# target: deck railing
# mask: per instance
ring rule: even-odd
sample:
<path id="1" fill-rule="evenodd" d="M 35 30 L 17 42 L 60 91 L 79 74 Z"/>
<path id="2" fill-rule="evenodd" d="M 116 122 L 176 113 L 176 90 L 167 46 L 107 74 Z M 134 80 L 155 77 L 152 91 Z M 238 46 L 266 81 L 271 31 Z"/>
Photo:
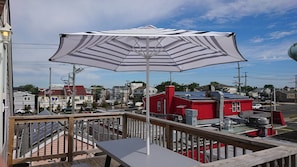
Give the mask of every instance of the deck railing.
<path id="1" fill-rule="evenodd" d="M 14 116 L 10 118 L 9 140 L 8 153 L 8 165 L 31 162 L 33 165 L 37 160 L 39 164 L 50 163 L 49 161 L 53 162 L 66 161 L 64 160 L 73 161 L 73 157 L 79 157 L 83 155 L 86 157 L 98 152 L 95 141 L 110 140 L 120 139 L 122 135 L 120 124 L 120 120 L 123 114 L 76 114 L 62 115 L 40 116 Z"/>
<path id="2" fill-rule="evenodd" d="M 63 115 L 41 116 L 14 116 L 10 118 L 10 123 L 8 153 L 8 165 L 11 167 L 13 164 L 24 163 L 38 164 L 55 162 L 67 160 L 71 162 L 75 159 L 91 157 L 100 153 L 96 146 L 96 141 L 113 140 L 129 137 L 138 137 L 146 140 L 146 120 L 144 115 L 122 112 L 118 113 L 90 114 L 75 114 Z M 254 139 L 243 136 L 236 135 L 219 132 L 212 129 L 204 128 L 199 128 L 167 120 L 151 117 L 150 132 L 151 143 L 156 144 L 194 159 L 198 161 L 203 162 L 202 166 L 241 166 L 240 163 L 244 166 L 297 166 L 297 148 L 283 145 L 281 146 L 271 141 L 259 139 Z"/>
<path id="3" fill-rule="evenodd" d="M 151 118 L 150 137 L 152 143 L 158 144 L 172 150 L 183 154 L 189 157 L 204 163 L 202 166 L 224 166 L 228 167 L 233 166 L 286 166 L 297 166 L 297 150 L 296 146 L 279 145 L 279 144 L 270 140 L 257 139 L 249 138 L 245 136 L 224 133 L 207 128 L 199 128 L 188 125 L 166 120 L 155 118 Z M 127 132 L 128 137 L 136 136 L 145 139 L 145 134 L 143 130 L 145 126 L 145 116 L 126 113 L 128 127 Z"/>

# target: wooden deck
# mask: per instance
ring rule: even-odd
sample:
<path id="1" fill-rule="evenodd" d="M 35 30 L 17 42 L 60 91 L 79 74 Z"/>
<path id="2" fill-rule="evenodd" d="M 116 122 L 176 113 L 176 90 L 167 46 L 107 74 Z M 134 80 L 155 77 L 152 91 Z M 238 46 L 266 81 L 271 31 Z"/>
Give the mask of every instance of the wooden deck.
<path id="1" fill-rule="evenodd" d="M 33 166 L 36 167 L 104 167 L 104 166 L 106 155 L 100 155 L 102 156 L 97 156 L 90 158 L 80 160 L 76 160 L 72 162 L 64 162 L 54 163 L 43 165 Z M 111 163 L 111 167 L 118 167 L 120 164 L 114 160 L 112 158 Z"/>
<path id="2" fill-rule="evenodd" d="M 104 141 L 121 139 L 134 137 L 144 139 L 145 135 L 146 117 L 143 115 L 124 112 L 114 113 L 86 114 L 52 115 L 50 116 L 13 116 L 9 118 L 9 136 L 7 165 L 10 167 L 17 164 L 24 163 L 28 163 L 32 166 L 45 167 L 83 167 L 104 166 L 106 155 L 99 153 L 96 147 L 96 141 Z M 185 155 L 203 163 L 200 167 L 211 167 L 218 166 L 222 167 L 251 166 L 296 166 L 297 162 L 297 148 L 291 144 L 286 144 L 269 140 L 254 138 L 217 131 L 211 131 L 204 128 L 200 128 L 167 120 L 152 117 L 150 120 L 151 125 L 150 142 L 173 151 Z M 119 166 L 120 164 L 113 159 L 110 166 Z M 67 160 L 67 162 L 60 162 L 61 158 Z M 35 136 L 31 141 L 29 136 Z M 33 139 L 37 139 L 35 143 Z"/>

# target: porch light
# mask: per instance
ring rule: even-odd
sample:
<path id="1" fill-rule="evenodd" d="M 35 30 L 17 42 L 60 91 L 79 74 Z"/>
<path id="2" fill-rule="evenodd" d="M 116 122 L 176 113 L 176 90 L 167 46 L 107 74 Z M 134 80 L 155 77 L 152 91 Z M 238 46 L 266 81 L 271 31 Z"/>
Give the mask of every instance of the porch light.
<path id="1" fill-rule="evenodd" d="M 10 42 L 11 32 L 11 27 L 7 22 L 4 27 L 0 28 L 0 32 L 2 37 L 2 41 L 1 42 L 5 43 L 9 43 Z"/>

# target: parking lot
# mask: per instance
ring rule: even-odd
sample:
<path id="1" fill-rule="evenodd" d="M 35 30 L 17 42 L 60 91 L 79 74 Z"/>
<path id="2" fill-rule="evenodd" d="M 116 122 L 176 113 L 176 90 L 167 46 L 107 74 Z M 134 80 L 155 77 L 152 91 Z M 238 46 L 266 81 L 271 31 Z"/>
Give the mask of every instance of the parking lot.
<path id="1" fill-rule="evenodd" d="M 297 103 L 278 103 L 276 107 L 276 108 L 278 111 L 282 111 L 283 115 L 287 121 L 293 120 L 297 120 Z"/>
<path id="2" fill-rule="evenodd" d="M 297 130 L 297 104 L 295 103 L 281 103 L 277 106 L 277 110 L 282 111 L 284 117 L 287 125 L 287 129 L 296 130 Z"/>

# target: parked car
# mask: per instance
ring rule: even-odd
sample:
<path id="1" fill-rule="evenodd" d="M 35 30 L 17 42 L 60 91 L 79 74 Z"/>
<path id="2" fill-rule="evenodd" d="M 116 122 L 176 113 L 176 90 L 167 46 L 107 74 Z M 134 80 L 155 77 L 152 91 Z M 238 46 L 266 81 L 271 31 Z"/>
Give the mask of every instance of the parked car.
<path id="1" fill-rule="evenodd" d="M 252 105 L 252 109 L 261 109 L 262 107 L 262 105 L 258 103 Z"/>
<path id="2" fill-rule="evenodd" d="M 269 100 L 265 100 L 265 104 L 270 104 L 268 105 L 273 104 L 274 104 L 274 101 Z"/>
<path id="3" fill-rule="evenodd" d="M 72 110 L 72 108 L 63 108 L 62 111 L 63 112 L 67 114 L 71 114 Z"/>
<path id="4" fill-rule="evenodd" d="M 19 109 L 18 108 L 15 112 L 15 114 L 25 114 L 25 110 Z"/>

